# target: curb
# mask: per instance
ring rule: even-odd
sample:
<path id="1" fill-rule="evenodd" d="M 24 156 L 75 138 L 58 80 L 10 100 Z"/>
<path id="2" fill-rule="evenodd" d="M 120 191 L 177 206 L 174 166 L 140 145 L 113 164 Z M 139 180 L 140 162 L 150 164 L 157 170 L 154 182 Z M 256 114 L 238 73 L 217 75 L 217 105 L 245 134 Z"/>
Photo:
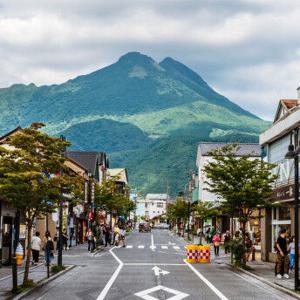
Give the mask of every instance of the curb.
<path id="1" fill-rule="evenodd" d="M 234 270 L 238 270 L 238 271 L 246 274 L 268 285 L 274 288 L 291 296 L 297 299 L 300 299 L 300 295 L 287 288 L 286 288 L 275 283 L 270 282 L 270 281 L 263 278 L 248 271 L 238 267 L 236 269 L 231 265 L 228 263 L 225 264 L 230 267 L 234 272 Z"/>
<path id="2" fill-rule="evenodd" d="M 31 294 L 37 289 L 44 286 L 45 285 L 50 282 L 54 280 L 60 276 L 63 275 L 74 268 L 75 268 L 75 265 L 68 265 L 65 270 L 62 271 L 48 278 L 42 280 L 38 282 L 36 286 L 33 288 L 19 294 L 12 298 L 10 299 L 17 300 L 22 299 L 26 296 L 30 295 Z"/>

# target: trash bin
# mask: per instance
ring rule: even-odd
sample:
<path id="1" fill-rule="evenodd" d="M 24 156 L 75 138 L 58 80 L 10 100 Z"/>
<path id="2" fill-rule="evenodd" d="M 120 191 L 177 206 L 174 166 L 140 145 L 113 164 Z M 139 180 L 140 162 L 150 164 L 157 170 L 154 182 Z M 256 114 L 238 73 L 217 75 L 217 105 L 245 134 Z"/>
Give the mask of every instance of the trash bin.
<path id="1" fill-rule="evenodd" d="M 198 262 L 201 263 L 210 263 L 210 256 L 211 250 L 210 245 L 203 245 L 201 246 L 197 246 L 198 258 Z"/>
<path id="2" fill-rule="evenodd" d="M 198 261 L 198 246 L 196 245 L 188 245 L 185 247 L 186 251 L 186 261 L 189 263 L 197 263 Z"/>

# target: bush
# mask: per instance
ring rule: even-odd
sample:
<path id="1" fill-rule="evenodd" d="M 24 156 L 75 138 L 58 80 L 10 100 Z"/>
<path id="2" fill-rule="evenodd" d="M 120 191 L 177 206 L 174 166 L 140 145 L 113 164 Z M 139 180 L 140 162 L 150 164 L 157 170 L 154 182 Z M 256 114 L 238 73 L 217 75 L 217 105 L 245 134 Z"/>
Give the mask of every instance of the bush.
<path id="1" fill-rule="evenodd" d="M 56 274 L 62 271 L 63 270 L 65 270 L 65 266 L 54 265 L 52 266 L 51 267 L 51 272 L 52 274 Z"/>
<path id="2" fill-rule="evenodd" d="M 238 267 L 244 267 L 243 260 L 243 258 L 245 254 L 245 249 L 242 243 L 242 240 L 240 239 L 236 239 L 238 240 L 233 240 L 230 242 L 230 246 L 234 260 L 234 265 Z"/>

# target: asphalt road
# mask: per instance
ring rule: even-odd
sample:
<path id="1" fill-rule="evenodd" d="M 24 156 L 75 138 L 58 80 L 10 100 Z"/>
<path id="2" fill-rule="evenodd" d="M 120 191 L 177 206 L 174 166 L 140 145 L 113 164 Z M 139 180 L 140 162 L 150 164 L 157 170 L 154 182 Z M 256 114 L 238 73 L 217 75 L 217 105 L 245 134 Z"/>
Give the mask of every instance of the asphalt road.
<path id="1" fill-rule="evenodd" d="M 222 257 L 209 264 L 199 264 L 189 265 L 184 262 L 185 254 L 184 248 L 185 243 L 182 239 L 172 235 L 168 230 L 155 230 L 151 233 L 143 233 L 133 232 L 127 239 L 127 248 L 114 248 L 94 256 L 86 252 L 74 254 L 70 253 L 64 256 L 64 264 L 71 263 L 77 265 L 74 269 L 39 289 L 25 299 L 51 300 L 55 299 L 74 300 L 78 299 L 109 300 L 130 299 L 134 300 L 143 299 L 147 300 L 214 299 L 260 299 L 295 299 L 244 274 L 232 272 L 222 261 Z"/>

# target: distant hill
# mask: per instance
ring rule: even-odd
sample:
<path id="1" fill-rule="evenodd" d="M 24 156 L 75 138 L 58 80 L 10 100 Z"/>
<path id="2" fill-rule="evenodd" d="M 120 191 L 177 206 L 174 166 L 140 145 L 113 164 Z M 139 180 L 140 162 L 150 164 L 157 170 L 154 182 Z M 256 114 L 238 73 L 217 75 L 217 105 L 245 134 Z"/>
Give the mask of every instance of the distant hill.
<path id="1" fill-rule="evenodd" d="M 267 127 L 268 123 L 240 107 L 215 91 L 196 73 L 186 66 L 170 57 L 159 63 L 147 56 L 134 51 L 123 56 L 114 64 L 86 75 L 80 76 L 59 85 L 40 86 L 16 84 L 8 88 L 0 89 L 0 136 L 18 125 L 25 126 L 36 120 L 47 123 L 46 131 L 52 134 L 64 134 L 73 144 L 72 149 L 105 151 L 110 154 L 112 165 L 128 167 L 131 183 L 141 187 L 143 191 L 166 191 L 167 185 L 174 194 L 183 188 L 189 169 L 193 169 L 195 164 L 195 154 L 197 143 L 203 140 L 210 141 L 257 141 L 258 134 Z"/>

